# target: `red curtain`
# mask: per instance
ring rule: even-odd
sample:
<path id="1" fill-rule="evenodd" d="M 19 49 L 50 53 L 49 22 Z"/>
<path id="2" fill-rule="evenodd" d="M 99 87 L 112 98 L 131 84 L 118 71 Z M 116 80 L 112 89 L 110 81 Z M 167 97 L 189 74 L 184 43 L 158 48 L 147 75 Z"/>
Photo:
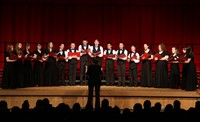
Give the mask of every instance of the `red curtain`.
<path id="1" fill-rule="evenodd" d="M 124 42 L 126 48 L 129 50 L 131 44 L 135 44 L 138 51 L 141 51 L 144 43 L 149 43 L 155 52 L 159 43 L 165 43 L 169 52 L 172 46 L 178 46 L 181 53 L 181 48 L 186 45 L 192 46 L 195 56 L 195 62 L 197 65 L 197 69 L 200 70 L 200 40 L 200 4 L 195 1 L 179 0 L 176 1 L 172 0 L 101 0 L 93 1 L 95 0 L 76 0 L 72 1 L 60 0 L 2 0 L 0 7 L 0 58 L 0 69 L 3 68 L 4 45 L 8 42 L 16 43 L 17 42 L 30 42 L 32 45 L 31 49 L 34 50 L 36 42 L 45 43 L 49 41 L 55 42 L 54 43 L 57 48 L 60 43 L 65 43 L 68 49 L 70 42 L 76 42 L 77 45 L 80 44 L 83 38 L 87 38 L 90 44 L 93 44 L 94 39 L 98 38 L 102 46 L 106 47 L 106 42 L 112 42 L 115 48 L 117 48 L 119 42 Z"/>

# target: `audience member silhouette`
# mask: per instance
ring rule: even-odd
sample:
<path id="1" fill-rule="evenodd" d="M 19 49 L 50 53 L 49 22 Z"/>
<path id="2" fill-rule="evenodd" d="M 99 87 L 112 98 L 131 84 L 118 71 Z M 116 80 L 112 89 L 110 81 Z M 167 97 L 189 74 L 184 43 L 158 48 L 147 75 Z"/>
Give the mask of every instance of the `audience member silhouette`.
<path id="1" fill-rule="evenodd" d="M 30 108 L 28 107 L 30 107 L 29 102 L 28 100 L 25 100 L 22 105 L 21 111 L 24 112 L 30 112 Z"/>
<path id="2" fill-rule="evenodd" d="M 173 106 L 171 104 L 167 104 L 165 107 L 164 112 L 173 112 Z"/>
<path id="3" fill-rule="evenodd" d="M 144 110 L 142 111 L 146 112 L 150 112 L 151 110 L 151 104 L 150 100 L 145 100 L 143 104 L 144 108 Z"/>
<path id="4" fill-rule="evenodd" d="M 173 111 L 176 112 L 185 112 L 185 110 L 181 108 L 181 102 L 179 100 L 175 100 L 173 103 Z"/>
<path id="5" fill-rule="evenodd" d="M 142 112 L 142 105 L 140 103 L 136 103 L 133 107 L 133 112 Z"/>
<path id="6" fill-rule="evenodd" d="M 6 101 L 0 101 L 0 113 L 8 113 L 9 111 L 8 106 Z"/>
<path id="7" fill-rule="evenodd" d="M 152 107 L 153 112 L 161 112 L 161 107 L 162 107 L 160 102 L 156 102 L 153 108 Z"/>
<path id="8" fill-rule="evenodd" d="M 72 111 L 76 113 L 80 112 L 81 111 L 81 107 L 79 103 L 75 103 L 72 108 Z"/>

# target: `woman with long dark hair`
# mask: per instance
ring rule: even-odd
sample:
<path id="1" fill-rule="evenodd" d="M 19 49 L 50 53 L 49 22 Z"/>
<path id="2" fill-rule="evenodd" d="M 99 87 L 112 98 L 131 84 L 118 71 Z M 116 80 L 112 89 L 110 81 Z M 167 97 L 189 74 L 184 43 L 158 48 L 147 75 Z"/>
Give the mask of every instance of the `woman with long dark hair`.
<path id="1" fill-rule="evenodd" d="M 53 44 L 54 43 L 51 42 L 47 43 L 46 51 L 45 52 L 45 56 L 47 59 L 47 61 L 45 63 L 45 85 L 48 86 L 53 86 L 58 85 L 57 69 L 57 65 L 56 67 L 57 63 L 56 60 L 58 51 L 57 51 L 53 48 Z"/>
<path id="2" fill-rule="evenodd" d="M 12 44 L 8 44 L 6 48 L 5 57 L 4 69 L 2 81 L 2 87 L 3 89 L 7 89 L 12 88 L 10 89 L 16 88 L 15 73 L 15 69 L 14 71 L 15 66 L 14 64 L 16 63 L 13 63 L 17 60 L 13 58 L 13 59 L 10 57 L 14 56 L 14 49 Z"/>
<path id="3" fill-rule="evenodd" d="M 154 55 L 154 60 L 156 61 L 155 72 L 155 76 L 154 78 L 155 82 L 154 86 L 158 88 L 164 88 L 168 87 L 168 63 L 167 61 L 169 57 L 169 55 L 164 44 L 163 43 L 158 45 L 158 50 L 157 54 Z"/>
<path id="4" fill-rule="evenodd" d="M 193 91 L 197 89 L 197 81 L 196 66 L 194 63 L 194 55 L 192 51 L 191 47 L 185 47 L 187 48 L 183 48 L 183 50 L 185 61 L 183 62 L 182 75 L 182 89 L 188 91 Z"/>

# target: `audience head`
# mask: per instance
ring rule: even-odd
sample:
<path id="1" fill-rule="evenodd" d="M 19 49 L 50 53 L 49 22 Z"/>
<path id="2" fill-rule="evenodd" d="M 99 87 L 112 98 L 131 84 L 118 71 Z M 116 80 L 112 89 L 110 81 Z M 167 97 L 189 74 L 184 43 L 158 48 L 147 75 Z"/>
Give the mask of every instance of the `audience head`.
<path id="1" fill-rule="evenodd" d="M 29 109 L 30 105 L 29 106 L 29 101 L 27 100 L 25 100 L 22 105 L 22 109 Z"/>
<path id="2" fill-rule="evenodd" d="M 172 112 L 173 110 L 173 106 L 171 104 L 167 104 L 164 110 L 164 112 Z"/>
<path id="3" fill-rule="evenodd" d="M 81 107 L 79 103 L 75 103 L 72 108 L 72 111 L 75 112 L 80 112 L 81 111 Z"/>
<path id="4" fill-rule="evenodd" d="M 150 109 L 151 108 L 151 104 L 150 100 L 145 100 L 143 104 L 145 110 Z"/>
<path id="5" fill-rule="evenodd" d="M 180 109 L 181 107 L 181 102 L 179 100 L 175 100 L 173 103 L 174 109 Z"/>
<path id="6" fill-rule="evenodd" d="M 102 102 L 102 108 L 108 108 L 109 107 L 109 103 L 108 99 L 103 99 Z"/>
<path id="7" fill-rule="evenodd" d="M 142 112 L 142 105 L 140 103 L 136 103 L 133 107 L 133 112 Z"/>
<path id="8" fill-rule="evenodd" d="M 161 112 L 161 103 L 160 102 L 156 102 L 154 107 L 156 112 Z"/>
<path id="9" fill-rule="evenodd" d="M 195 109 L 200 110 L 200 101 L 196 101 L 195 104 Z"/>

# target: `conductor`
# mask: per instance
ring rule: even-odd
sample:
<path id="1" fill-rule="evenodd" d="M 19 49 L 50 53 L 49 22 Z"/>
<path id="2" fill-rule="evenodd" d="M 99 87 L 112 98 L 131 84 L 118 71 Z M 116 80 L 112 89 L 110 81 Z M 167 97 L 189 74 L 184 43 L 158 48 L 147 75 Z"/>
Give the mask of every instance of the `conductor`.
<path id="1" fill-rule="evenodd" d="M 101 76 L 102 72 L 101 67 L 102 66 L 98 65 L 98 60 L 93 60 L 92 64 L 90 65 L 89 65 L 87 73 L 86 73 L 88 77 L 88 98 L 87 105 L 93 106 L 93 91 L 95 87 L 95 110 L 99 110 L 100 106 L 100 92 L 101 80 Z"/>

